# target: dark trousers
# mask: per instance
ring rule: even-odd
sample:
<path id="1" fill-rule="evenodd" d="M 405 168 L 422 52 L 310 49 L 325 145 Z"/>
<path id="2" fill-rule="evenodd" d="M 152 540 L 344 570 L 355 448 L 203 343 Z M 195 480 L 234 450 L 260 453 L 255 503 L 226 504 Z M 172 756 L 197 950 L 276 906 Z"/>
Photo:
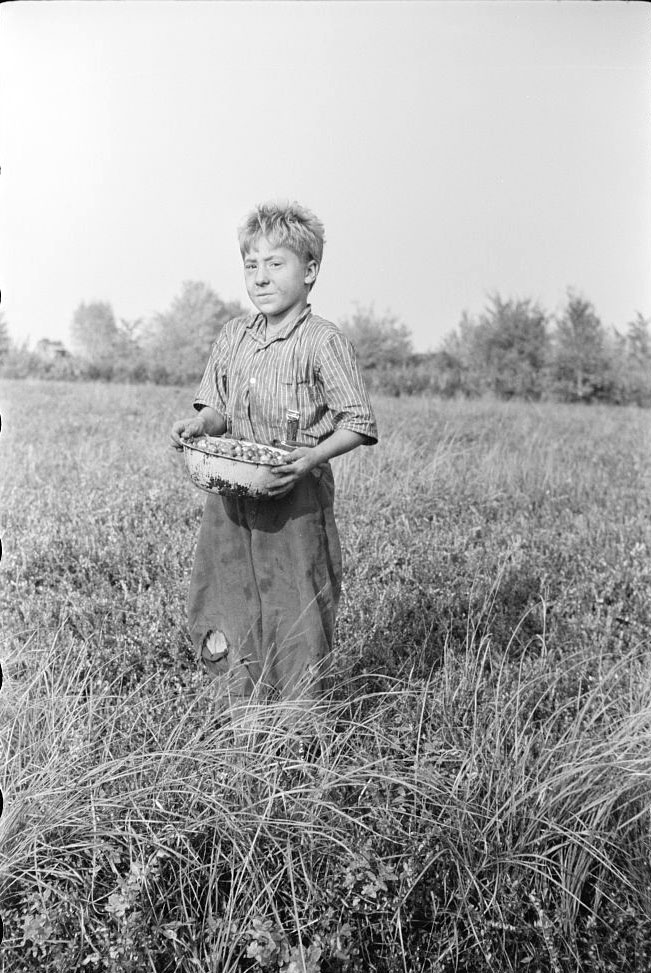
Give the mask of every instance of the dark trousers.
<path id="1" fill-rule="evenodd" d="M 303 694 L 308 683 L 313 694 L 320 689 L 319 679 L 332 646 L 335 619 L 341 588 L 341 549 L 333 513 L 334 481 L 330 466 L 319 468 L 301 479 L 289 494 L 281 498 L 247 499 L 208 495 L 200 529 L 191 580 L 188 604 L 188 620 L 192 639 L 210 674 L 223 677 L 231 694 L 248 697 L 254 692 L 275 692 L 288 699 Z"/>

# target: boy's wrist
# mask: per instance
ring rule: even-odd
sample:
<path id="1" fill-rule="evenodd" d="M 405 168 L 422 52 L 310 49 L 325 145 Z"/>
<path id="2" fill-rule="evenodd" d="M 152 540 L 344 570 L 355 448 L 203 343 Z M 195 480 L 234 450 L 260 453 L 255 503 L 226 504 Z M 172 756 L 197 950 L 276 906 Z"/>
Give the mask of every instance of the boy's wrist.
<path id="1" fill-rule="evenodd" d="M 210 406 L 205 406 L 198 411 L 197 417 L 201 423 L 203 435 L 221 436 L 226 429 L 226 422 L 223 416 Z"/>
<path id="2" fill-rule="evenodd" d="M 325 447 L 325 443 L 321 443 L 309 448 L 308 455 L 312 468 L 326 462 L 330 459 L 329 452 Z"/>
<path id="3" fill-rule="evenodd" d="M 364 437 L 352 431 L 342 429 L 337 431 L 314 447 L 312 447 L 311 455 L 314 460 L 314 466 L 327 462 L 337 456 L 350 451 L 362 443 Z"/>
<path id="4" fill-rule="evenodd" d="M 196 417 L 195 417 L 199 425 L 200 430 L 199 435 L 204 435 L 208 434 L 206 421 L 206 416 L 199 412 Z"/>

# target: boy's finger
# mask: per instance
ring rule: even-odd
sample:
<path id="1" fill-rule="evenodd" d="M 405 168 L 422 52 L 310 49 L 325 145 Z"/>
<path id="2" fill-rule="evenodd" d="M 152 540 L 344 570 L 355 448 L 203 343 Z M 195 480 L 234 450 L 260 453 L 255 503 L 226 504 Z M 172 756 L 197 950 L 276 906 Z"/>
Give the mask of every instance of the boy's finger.
<path id="1" fill-rule="evenodd" d="M 277 498 L 281 497 L 290 492 L 294 485 L 295 484 L 291 483 L 285 486 L 281 486 L 270 488 L 267 495 L 273 498 Z"/>

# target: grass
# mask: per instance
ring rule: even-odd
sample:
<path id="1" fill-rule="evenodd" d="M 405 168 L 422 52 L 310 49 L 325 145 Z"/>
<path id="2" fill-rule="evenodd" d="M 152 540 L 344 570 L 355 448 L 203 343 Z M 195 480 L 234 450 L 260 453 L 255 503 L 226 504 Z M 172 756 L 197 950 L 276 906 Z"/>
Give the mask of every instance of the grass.
<path id="1" fill-rule="evenodd" d="M 505 403 L 378 400 L 382 444 L 335 460 L 346 575 L 330 696 L 315 713 L 288 704 L 252 705 L 222 720 L 219 700 L 194 663 L 184 625 L 184 601 L 202 502 L 166 445 L 168 425 L 186 411 L 191 393 L 181 389 L 6 382 L 2 398 L 3 684 L 1 722 L 4 747 L 2 841 L 3 970 L 10 971 L 234 971 L 426 973 L 486 973 L 651 970 L 651 676 L 649 667 L 651 503 L 648 487 L 651 416 L 636 410 Z"/>

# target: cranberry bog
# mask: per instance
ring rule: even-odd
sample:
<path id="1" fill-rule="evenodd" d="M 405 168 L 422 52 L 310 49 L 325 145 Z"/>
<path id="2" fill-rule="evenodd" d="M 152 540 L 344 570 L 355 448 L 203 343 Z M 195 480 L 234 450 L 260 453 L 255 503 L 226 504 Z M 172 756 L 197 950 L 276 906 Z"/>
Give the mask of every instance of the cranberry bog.
<path id="1" fill-rule="evenodd" d="M 3 813 L 0 911 L 4 922 L 3 971 L 30 971 L 365 973 L 571 973 L 651 970 L 651 477 L 651 415 L 643 410 L 508 402 L 377 398 L 381 443 L 335 460 L 338 518 L 345 557 L 345 580 L 328 696 L 318 708 L 277 702 L 233 709 L 197 666 L 185 628 L 184 604 L 204 496 L 189 480 L 168 441 L 170 423 L 190 409 L 192 389 L 7 380 L 1 392 L 2 669 Z"/>

